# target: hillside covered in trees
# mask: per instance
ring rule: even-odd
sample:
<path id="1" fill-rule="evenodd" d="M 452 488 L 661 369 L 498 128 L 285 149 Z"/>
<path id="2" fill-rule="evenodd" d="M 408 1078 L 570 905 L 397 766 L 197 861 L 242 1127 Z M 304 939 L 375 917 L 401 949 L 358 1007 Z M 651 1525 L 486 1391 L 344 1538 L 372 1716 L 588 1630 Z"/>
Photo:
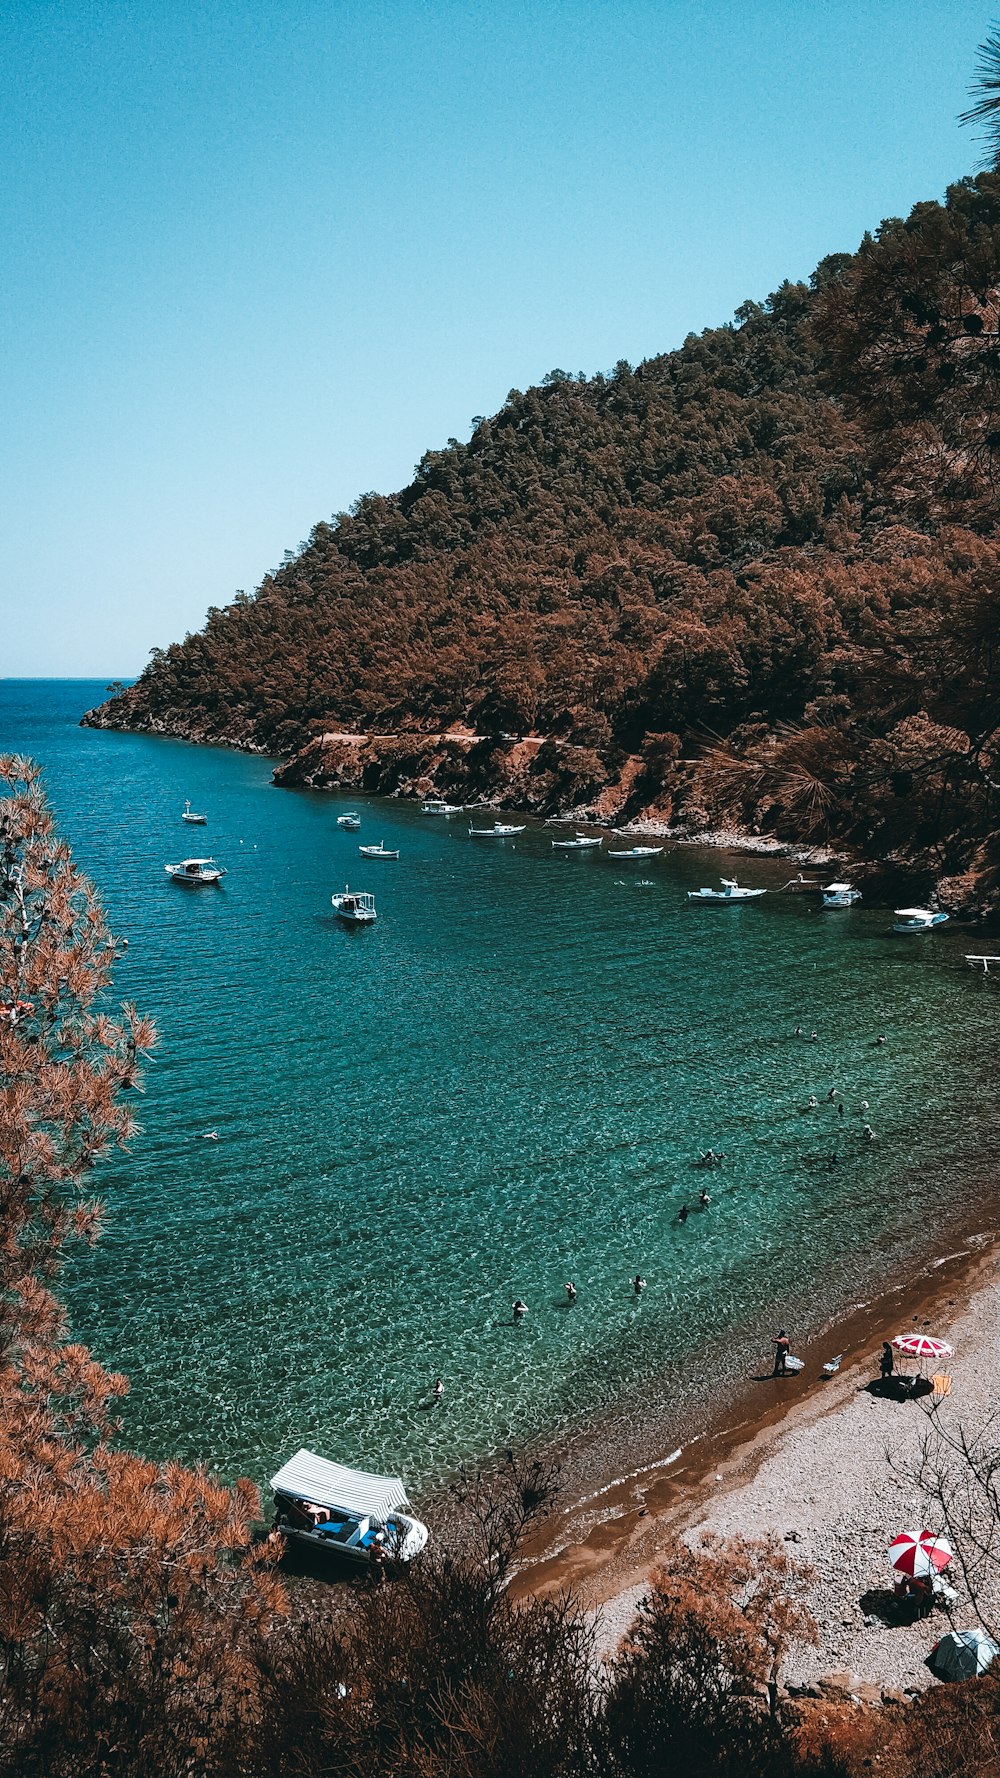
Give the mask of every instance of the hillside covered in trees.
<path id="1" fill-rule="evenodd" d="M 587 379 L 556 372 L 475 424 L 470 441 L 425 454 L 409 487 L 394 495 L 369 494 L 325 524 L 253 594 L 210 612 L 203 632 L 154 654 L 142 677 L 86 720 L 293 755 L 278 779 L 413 793 L 429 789 L 624 820 L 651 815 L 689 832 L 721 825 L 918 865 L 950 906 L 996 906 L 1000 791 L 1000 537 L 995 481 L 1000 457 L 1000 174 L 984 173 L 883 226 L 854 253 L 825 259 L 807 284 L 790 284 L 670 353 Z"/>

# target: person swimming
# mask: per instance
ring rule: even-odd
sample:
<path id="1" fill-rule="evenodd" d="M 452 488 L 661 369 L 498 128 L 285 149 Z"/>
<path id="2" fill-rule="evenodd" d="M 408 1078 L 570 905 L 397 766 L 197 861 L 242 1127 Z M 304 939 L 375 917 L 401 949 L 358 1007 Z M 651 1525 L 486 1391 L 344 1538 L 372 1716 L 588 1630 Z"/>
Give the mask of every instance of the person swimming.
<path id="1" fill-rule="evenodd" d="M 435 1401 L 439 1402 L 443 1398 L 444 1392 L 444 1386 L 442 1378 L 438 1377 L 435 1381 L 432 1392 Z"/>
<path id="2" fill-rule="evenodd" d="M 513 1319 L 515 1326 L 521 1322 L 528 1311 L 527 1305 L 519 1298 L 514 1301 L 512 1307 Z"/>
<path id="3" fill-rule="evenodd" d="M 710 1205 L 712 1200 L 706 1188 L 702 1188 L 699 1195 L 699 1202 L 702 1208 L 706 1208 Z"/>
<path id="4" fill-rule="evenodd" d="M 640 1296 L 642 1292 L 646 1287 L 646 1281 L 640 1274 L 636 1274 L 633 1281 L 633 1290 L 636 1297 Z"/>
<path id="5" fill-rule="evenodd" d="M 679 1209 L 677 1221 L 682 1224 L 688 1220 L 689 1214 L 689 1208 L 685 1202 Z"/>
<path id="6" fill-rule="evenodd" d="M 569 1303 L 575 1302 L 577 1298 L 577 1288 L 573 1281 L 568 1281 L 564 1287 L 567 1299 Z"/>
<path id="7" fill-rule="evenodd" d="M 808 1102 L 808 1109 L 814 1109 L 818 1107 L 818 1100 L 815 1095 L 810 1095 Z"/>

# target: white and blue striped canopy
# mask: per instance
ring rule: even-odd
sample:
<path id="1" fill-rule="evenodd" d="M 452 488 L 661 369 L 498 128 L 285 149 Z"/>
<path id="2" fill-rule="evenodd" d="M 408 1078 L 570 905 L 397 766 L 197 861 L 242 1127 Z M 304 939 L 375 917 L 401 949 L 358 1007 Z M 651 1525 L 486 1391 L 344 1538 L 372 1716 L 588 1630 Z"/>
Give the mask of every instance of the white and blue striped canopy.
<path id="1" fill-rule="evenodd" d="M 298 1451 L 270 1480 L 273 1489 L 322 1506 L 376 1519 L 383 1520 L 395 1509 L 408 1506 L 406 1489 L 402 1479 L 369 1474 L 326 1460 L 303 1448 Z"/>

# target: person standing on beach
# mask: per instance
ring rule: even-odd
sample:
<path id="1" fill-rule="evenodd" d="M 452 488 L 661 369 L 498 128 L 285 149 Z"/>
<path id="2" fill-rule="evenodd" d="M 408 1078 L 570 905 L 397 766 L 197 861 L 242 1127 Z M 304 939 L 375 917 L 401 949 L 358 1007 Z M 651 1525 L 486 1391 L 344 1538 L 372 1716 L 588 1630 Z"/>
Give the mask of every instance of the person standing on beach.
<path id="1" fill-rule="evenodd" d="M 786 1331 L 781 1329 L 775 1339 L 775 1348 L 774 1363 L 772 1376 L 783 1376 L 787 1374 L 787 1360 L 789 1353 L 789 1340 Z"/>
<path id="2" fill-rule="evenodd" d="M 894 1371 L 894 1356 L 890 1342 L 884 1341 L 880 1361 L 880 1372 L 883 1380 L 890 1378 Z"/>

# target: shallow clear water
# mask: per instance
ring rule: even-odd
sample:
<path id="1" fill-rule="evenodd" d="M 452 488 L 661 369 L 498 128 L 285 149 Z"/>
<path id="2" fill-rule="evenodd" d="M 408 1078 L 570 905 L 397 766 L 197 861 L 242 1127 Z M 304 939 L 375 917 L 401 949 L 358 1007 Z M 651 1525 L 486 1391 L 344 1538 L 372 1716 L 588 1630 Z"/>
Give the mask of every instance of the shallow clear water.
<path id="1" fill-rule="evenodd" d="M 99 1248 L 74 1260 L 68 1281 L 75 1329 L 131 1380 L 126 1433 L 151 1455 L 197 1459 L 259 1479 L 299 1444 L 424 1481 L 500 1442 L 545 1431 L 645 1386 L 665 1393 L 701 1344 L 770 1329 L 775 1304 L 847 1296 L 887 1247 L 937 1219 L 992 1132 L 996 987 L 964 969 L 963 951 L 983 947 L 953 925 L 925 939 L 891 938 L 885 907 L 823 914 L 812 899 L 773 893 L 756 906 L 689 907 L 684 890 L 717 879 L 725 857 L 684 851 L 635 864 L 551 851 L 551 831 L 536 826 L 512 842 L 470 841 L 464 821 L 423 818 L 413 805 L 275 790 L 267 761 L 181 743 L 80 730 L 78 716 L 104 694 L 100 682 L 0 682 L 0 746 L 39 758 L 60 823 L 130 946 L 115 985 L 157 1019 L 162 1043 L 148 1071 L 140 1140 L 100 1170 L 110 1216 Z M 163 864 L 188 852 L 211 851 L 229 870 L 221 889 L 188 891 L 167 880 Z M 331 917 L 330 893 L 346 881 L 377 892 L 379 924 L 354 931 Z M 741 877 L 776 890 L 792 872 L 784 861 L 741 860 Z M 403 852 L 399 863 L 358 861 L 357 843 L 382 838 Z M 675 1214 L 707 1178 L 714 1203 L 679 1227 Z M 725 1168 L 707 1177 L 692 1164 L 707 1145 L 727 1151 Z M 178 816 L 186 796 L 211 817 L 207 829 L 185 829 Z M 335 816 L 353 805 L 364 815 L 361 836 L 338 831 Z M 847 1109 L 803 1110 L 835 1086 Z M 879 1139 L 869 1147 L 860 1136 L 862 1098 Z M 520 1293 L 531 1314 L 515 1331 L 509 1306 Z M 429 1411 L 428 1388 L 440 1373 L 446 1402 Z M 573 1310 L 562 1302 L 566 1278 L 580 1290 Z M 630 1291 L 636 1270 L 649 1281 L 641 1302 Z"/>

